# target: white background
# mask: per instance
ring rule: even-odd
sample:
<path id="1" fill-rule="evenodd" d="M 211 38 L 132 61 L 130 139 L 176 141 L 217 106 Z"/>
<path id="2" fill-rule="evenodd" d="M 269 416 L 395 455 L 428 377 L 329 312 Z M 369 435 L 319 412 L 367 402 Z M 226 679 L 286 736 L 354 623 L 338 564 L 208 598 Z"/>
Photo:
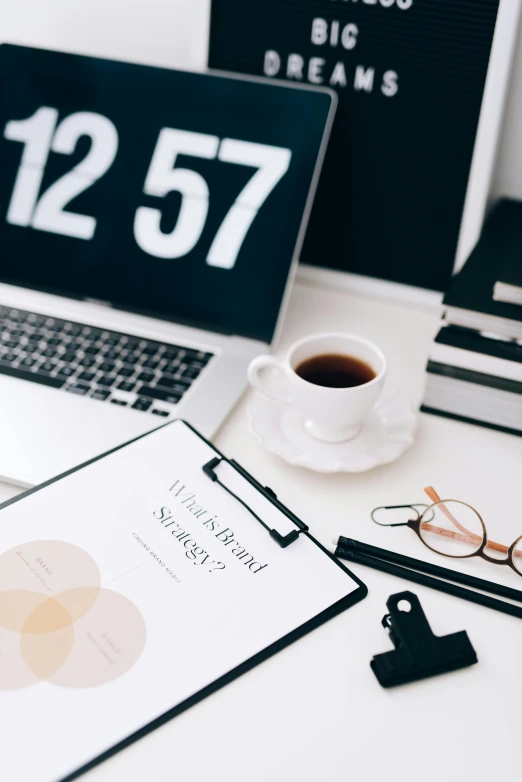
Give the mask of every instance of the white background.
<path id="1" fill-rule="evenodd" d="M 40 46 L 88 54 L 181 68 L 202 67 L 205 61 L 208 19 L 210 0 L 18 0 L 14 2 L 3 0 L 0 4 L 0 35 L 2 41 Z M 505 120 L 491 192 L 492 196 L 504 194 L 522 198 L 522 33 L 519 35 Z"/>

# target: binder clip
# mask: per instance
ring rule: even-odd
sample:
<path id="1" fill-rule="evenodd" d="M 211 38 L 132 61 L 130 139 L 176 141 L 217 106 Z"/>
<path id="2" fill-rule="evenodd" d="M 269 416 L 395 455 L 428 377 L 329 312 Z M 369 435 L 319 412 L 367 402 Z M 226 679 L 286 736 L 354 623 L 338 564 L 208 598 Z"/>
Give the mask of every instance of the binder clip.
<path id="1" fill-rule="evenodd" d="M 417 596 L 408 590 L 391 596 L 387 602 L 388 614 L 383 617 L 382 624 L 388 631 L 396 650 L 374 656 L 370 664 L 381 686 L 386 688 L 414 681 L 469 666 L 478 662 L 477 657 L 466 631 L 440 637 L 434 635 Z"/>

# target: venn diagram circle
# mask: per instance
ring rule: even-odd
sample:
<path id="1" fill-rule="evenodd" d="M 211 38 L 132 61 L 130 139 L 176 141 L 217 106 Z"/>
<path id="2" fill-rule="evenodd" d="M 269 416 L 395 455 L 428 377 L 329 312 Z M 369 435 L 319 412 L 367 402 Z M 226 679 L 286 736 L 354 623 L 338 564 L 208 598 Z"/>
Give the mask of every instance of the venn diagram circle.
<path id="1" fill-rule="evenodd" d="M 130 669 L 139 658 L 145 645 L 146 631 L 143 617 L 133 602 L 118 592 L 102 587 L 100 571 L 94 559 L 82 549 L 70 543 L 53 540 L 40 540 L 22 544 L 0 554 L 0 691 L 20 689 L 43 681 L 67 688 L 84 688 L 102 685 L 118 678 Z"/>

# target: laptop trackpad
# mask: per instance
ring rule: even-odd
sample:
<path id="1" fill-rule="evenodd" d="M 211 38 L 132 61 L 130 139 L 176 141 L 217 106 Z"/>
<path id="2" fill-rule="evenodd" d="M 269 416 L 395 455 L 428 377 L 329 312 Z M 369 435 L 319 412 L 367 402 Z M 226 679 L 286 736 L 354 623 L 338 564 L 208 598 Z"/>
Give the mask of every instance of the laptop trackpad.
<path id="1" fill-rule="evenodd" d="M 54 390 L 33 383 L 2 376 L 0 380 L 0 479 L 17 485 L 32 486 L 64 472 L 164 423 L 167 419 L 154 420 L 155 416 L 128 410 L 109 403 L 90 400 L 67 393 L 58 393 Z"/>

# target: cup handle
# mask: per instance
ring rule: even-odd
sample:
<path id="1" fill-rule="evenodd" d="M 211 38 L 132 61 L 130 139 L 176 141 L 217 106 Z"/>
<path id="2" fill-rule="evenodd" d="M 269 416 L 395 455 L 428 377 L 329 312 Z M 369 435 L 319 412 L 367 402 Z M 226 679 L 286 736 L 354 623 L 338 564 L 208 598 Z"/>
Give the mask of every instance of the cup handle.
<path id="1" fill-rule="evenodd" d="M 289 404 L 293 403 L 292 395 L 282 393 L 267 385 L 262 379 L 260 374 L 263 369 L 270 368 L 275 369 L 283 375 L 287 383 L 288 383 L 281 363 L 271 356 L 259 356 L 252 361 L 248 368 L 248 379 L 251 385 L 256 389 L 275 400 L 282 403 Z"/>

